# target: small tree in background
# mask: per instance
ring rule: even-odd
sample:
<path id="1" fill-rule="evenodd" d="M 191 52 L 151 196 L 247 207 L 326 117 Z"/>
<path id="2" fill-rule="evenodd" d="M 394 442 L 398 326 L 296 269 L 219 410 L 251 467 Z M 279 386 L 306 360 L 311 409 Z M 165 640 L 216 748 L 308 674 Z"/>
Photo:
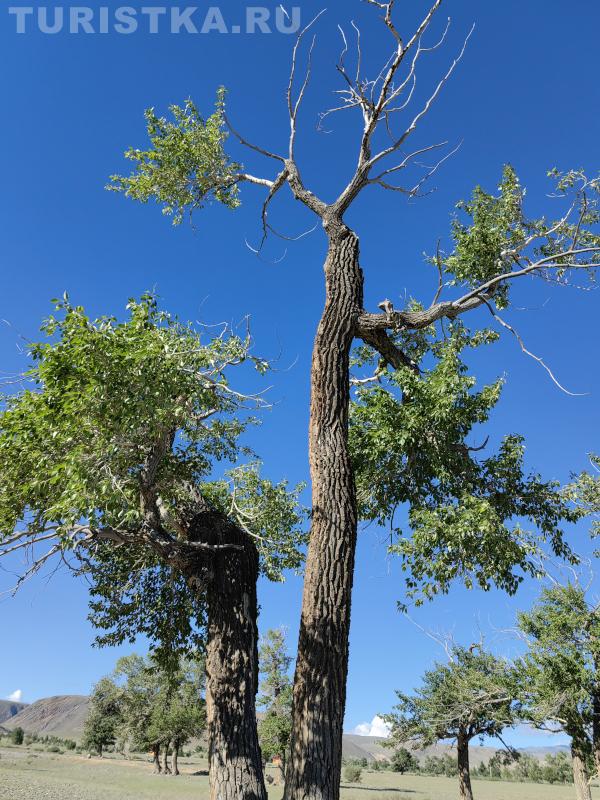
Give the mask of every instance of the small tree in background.
<path id="1" fill-rule="evenodd" d="M 591 800 L 588 762 L 592 757 L 597 730 L 594 721 L 598 700 L 598 677 L 597 668 L 600 644 L 600 614 L 597 608 L 589 608 L 583 588 L 569 584 L 544 590 L 538 602 L 532 610 L 518 614 L 519 627 L 529 642 L 529 650 L 522 663 L 524 677 L 523 690 L 524 713 L 534 726 L 556 732 L 565 732 L 571 739 L 572 769 L 578 800 Z"/>
<path id="2" fill-rule="evenodd" d="M 391 767 L 392 771 L 402 774 L 409 772 L 417 771 L 419 767 L 419 761 L 405 748 L 402 747 L 396 750 L 391 760 Z"/>
<path id="3" fill-rule="evenodd" d="M 448 663 L 438 664 L 424 674 L 422 685 L 412 696 L 397 692 L 399 702 L 392 713 L 384 717 L 391 730 L 389 746 L 412 742 L 421 746 L 431 745 L 441 740 L 451 739 L 457 744 L 459 788 L 461 800 L 473 800 L 469 763 L 469 743 L 476 736 L 500 737 L 504 729 L 516 721 L 515 699 L 518 694 L 518 682 L 516 672 L 510 664 L 477 646 L 470 648 L 453 646 Z"/>
<path id="4" fill-rule="evenodd" d="M 344 779 L 351 783 L 360 783 L 362 775 L 362 767 L 358 765 L 354 764 L 347 764 L 344 769 Z"/>
<path id="5" fill-rule="evenodd" d="M 270 629 L 260 642 L 259 653 L 259 663 L 262 677 L 257 705 L 265 710 L 265 714 L 259 725 L 259 738 L 263 758 L 266 762 L 278 757 L 282 778 L 284 780 L 292 725 L 292 699 L 293 689 L 289 671 L 292 660 L 286 649 L 284 629 Z"/>
<path id="6" fill-rule="evenodd" d="M 110 677 L 103 677 L 95 686 L 91 695 L 86 719 L 84 725 L 82 744 L 84 748 L 95 751 L 102 757 L 104 748 L 115 743 L 117 739 L 119 729 L 123 722 L 123 702 L 122 691 Z"/>
<path id="7" fill-rule="evenodd" d="M 23 744 L 24 738 L 24 731 L 22 727 L 17 727 L 11 732 L 10 739 L 12 744 L 19 746 Z"/>

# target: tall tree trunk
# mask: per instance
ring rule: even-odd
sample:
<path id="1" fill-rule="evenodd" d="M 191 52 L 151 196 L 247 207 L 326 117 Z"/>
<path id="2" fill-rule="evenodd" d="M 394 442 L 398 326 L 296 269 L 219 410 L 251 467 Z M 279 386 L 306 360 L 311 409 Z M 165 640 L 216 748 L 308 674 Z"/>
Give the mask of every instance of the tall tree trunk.
<path id="1" fill-rule="evenodd" d="M 470 775 L 469 750 L 469 740 L 465 733 L 460 733 L 457 740 L 458 764 L 459 792 L 460 800 L 473 800 L 473 796 Z"/>
<path id="2" fill-rule="evenodd" d="M 256 585 L 258 577 L 258 552 L 246 533 L 217 512 L 209 509 L 197 515 L 189 529 L 193 540 L 213 545 L 232 545 L 232 549 L 221 550 L 211 558 L 208 575 L 205 562 L 197 574 L 197 583 L 206 594 L 207 615 L 206 696 L 207 725 L 209 745 L 210 800 L 267 800 L 258 735 L 255 702 L 258 684 L 257 616 L 258 612 Z"/>
<path id="3" fill-rule="evenodd" d="M 178 763 L 179 749 L 180 745 L 178 740 L 174 740 L 172 754 L 172 774 L 177 777 L 180 773 L 178 767 Z"/>
<path id="4" fill-rule="evenodd" d="M 313 350 L 311 381 L 311 406 L 309 438 L 313 517 L 305 573 L 302 613 L 294 687 L 293 726 L 285 789 L 286 800 L 338 800 L 341 768 L 343 723 L 345 706 L 351 599 L 357 531 L 357 517 L 354 480 L 348 451 L 349 359 L 358 315 L 362 308 L 363 277 L 359 264 L 358 237 L 339 221 L 325 219 L 325 225 L 329 238 L 329 250 L 325 265 L 326 299 Z"/>
<path id="5" fill-rule="evenodd" d="M 594 659 L 595 679 L 592 701 L 593 702 L 592 731 L 592 744 L 595 772 L 597 777 L 600 777 L 600 657 L 596 656 Z"/>
<path id="6" fill-rule="evenodd" d="M 581 746 L 576 740 L 572 740 L 571 749 L 573 774 L 577 800 L 592 800 L 588 770 L 586 762 L 586 755 L 585 748 Z"/>
<path id="7" fill-rule="evenodd" d="M 162 763 L 162 770 L 164 775 L 171 774 L 171 771 L 168 760 L 170 741 L 166 741 L 164 744 L 163 758 Z"/>
<path id="8" fill-rule="evenodd" d="M 159 774 L 161 773 L 162 769 L 160 761 L 160 747 L 157 743 L 152 746 L 153 761 L 154 769 L 154 773 Z"/>

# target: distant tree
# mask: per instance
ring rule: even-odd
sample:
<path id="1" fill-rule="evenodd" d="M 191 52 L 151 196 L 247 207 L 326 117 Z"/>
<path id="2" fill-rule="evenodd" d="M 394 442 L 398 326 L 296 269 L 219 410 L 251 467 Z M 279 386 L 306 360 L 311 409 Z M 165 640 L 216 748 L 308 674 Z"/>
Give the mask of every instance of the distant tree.
<path id="1" fill-rule="evenodd" d="M 567 496 L 576 506 L 582 516 L 592 517 L 591 534 L 593 540 L 597 540 L 600 536 L 600 457 L 594 454 L 590 454 L 590 462 L 593 472 L 582 472 L 567 489 Z M 587 638 L 587 648 L 591 650 L 596 679 L 593 686 L 592 711 L 592 744 L 595 773 L 600 777 L 600 644 L 596 619 L 598 608 L 588 603 L 588 622 L 584 624 L 584 634 Z M 597 547 L 594 553 L 596 557 L 600 556 L 600 551 Z"/>
<path id="2" fill-rule="evenodd" d="M 394 754 L 391 760 L 391 767 L 392 771 L 404 774 L 405 772 L 416 771 L 419 765 L 417 759 L 405 748 L 399 748 Z"/>
<path id="3" fill-rule="evenodd" d="M 292 660 L 286 649 L 284 629 L 270 629 L 259 644 L 259 662 L 262 678 L 260 685 L 260 693 L 257 703 L 259 707 L 264 709 L 264 716 L 259 725 L 259 737 L 263 758 L 268 761 L 278 757 L 282 776 L 284 780 L 288 754 L 292 723 L 292 699 L 293 689 L 289 671 Z"/>
<path id="4" fill-rule="evenodd" d="M 516 672 L 511 665 L 478 646 L 469 648 L 454 646 L 448 663 L 438 663 L 424 675 L 422 685 L 412 696 L 397 692 L 399 702 L 392 713 L 384 717 L 391 730 L 389 747 L 413 741 L 423 747 L 447 739 L 456 741 L 460 797 L 464 800 L 472 800 L 469 761 L 469 742 L 476 736 L 500 737 L 504 729 L 514 723 L 516 718 L 515 699 L 518 695 L 518 681 Z"/>
<path id="5" fill-rule="evenodd" d="M 201 700 L 204 687 L 204 660 L 184 659 L 176 670 L 166 671 L 150 661 L 145 670 L 151 673 L 158 687 L 155 701 L 152 708 L 146 736 L 153 742 L 163 746 L 163 760 L 162 769 L 165 774 L 179 775 L 178 758 L 182 747 L 193 737 L 199 737 L 205 729 L 206 721 L 205 703 Z M 169 768 L 168 759 L 169 749 L 172 754 L 172 764 Z"/>
<path id="6" fill-rule="evenodd" d="M 354 764 L 347 764 L 344 769 L 344 779 L 351 783 L 360 783 L 362 775 L 362 767 L 358 765 Z"/>
<path id="7" fill-rule="evenodd" d="M 583 588 L 570 584 L 545 589 L 533 610 L 518 614 L 519 627 L 528 640 L 529 650 L 522 663 L 524 712 L 533 725 L 539 728 L 565 732 L 571 739 L 571 752 L 574 783 L 579 800 L 591 800 L 588 762 L 594 751 L 594 721 L 598 698 L 598 678 L 597 667 L 600 650 L 600 610 L 588 606 Z"/>
<path id="8" fill-rule="evenodd" d="M 15 727 L 11 733 L 10 738 L 12 744 L 17 745 L 22 745 L 24 740 L 24 731 L 22 727 Z"/>
<path id="9" fill-rule="evenodd" d="M 82 744 L 84 748 L 95 751 L 102 757 L 104 748 L 115 743 L 118 735 L 118 731 L 123 722 L 123 702 L 122 691 L 110 677 L 103 677 L 95 686 L 91 695 L 86 719 L 84 725 Z"/>
<path id="10" fill-rule="evenodd" d="M 242 393 L 229 385 L 230 373 L 245 364 L 262 374 L 269 366 L 250 352 L 250 336 L 239 337 L 224 329 L 210 339 L 205 329 L 182 323 L 159 309 L 155 296 L 145 295 L 138 301 L 130 301 L 124 322 L 108 316 L 93 320 L 65 297 L 43 327 L 46 339 L 29 345 L 33 362 L 17 392 L 2 400 L 0 424 L 0 557 L 20 549 L 32 549 L 36 555 L 23 580 L 56 556 L 88 575 L 96 591 L 94 618 L 103 617 L 104 629 L 114 633 L 114 642 L 129 640 L 142 633 L 179 651 L 189 649 L 192 631 L 205 634 L 208 664 L 210 777 L 215 792 L 239 791 L 240 780 L 261 799 L 265 796 L 255 714 L 257 614 L 256 584 L 259 574 L 281 579 L 284 569 L 302 564 L 300 544 L 304 542 L 296 492 L 262 478 L 257 460 L 240 442 L 240 436 L 254 420 L 253 411 L 265 404 L 259 396 Z M 235 731 L 235 759 L 222 760 L 232 750 L 231 731 Z M 216 475 L 215 468 L 221 460 L 232 467 Z"/>

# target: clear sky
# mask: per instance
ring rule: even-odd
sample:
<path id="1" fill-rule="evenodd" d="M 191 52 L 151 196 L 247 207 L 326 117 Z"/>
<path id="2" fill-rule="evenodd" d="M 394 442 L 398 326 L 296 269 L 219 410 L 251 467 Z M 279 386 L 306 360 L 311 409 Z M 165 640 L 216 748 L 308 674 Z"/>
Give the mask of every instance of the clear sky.
<path id="1" fill-rule="evenodd" d="M 196 227 L 173 228 L 156 208 L 137 205 L 102 190 L 109 174 L 127 169 L 121 154 L 127 146 L 145 146 L 142 111 L 152 105 L 161 112 L 191 96 L 208 112 L 219 84 L 227 86 L 229 116 L 246 137 L 276 151 L 286 148 L 287 120 L 284 102 L 293 37 L 279 32 L 245 34 L 245 4 L 228 0 L 220 6 L 227 29 L 241 23 L 242 33 L 171 34 L 168 16 L 156 17 L 159 33 L 149 34 L 149 17 L 141 17 L 138 30 L 125 35 L 114 30 L 117 2 L 91 3 L 93 33 L 41 33 L 36 15 L 9 15 L 7 3 L 0 10 L 0 44 L 4 67 L 0 83 L 2 180 L 0 225 L 0 369 L 8 374 L 24 367 L 23 349 L 50 308 L 49 299 L 66 291 L 93 314 L 122 313 L 128 297 L 156 287 L 165 307 L 184 318 L 215 322 L 251 316 L 257 352 L 279 357 L 280 371 L 273 376 L 275 405 L 253 440 L 272 477 L 307 478 L 306 438 L 311 344 L 323 301 L 322 263 L 325 244 L 321 230 L 293 243 L 271 240 L 261 262 L 245 244 L 258 242 L 261 189 L 243 186 L 243 207 L 235 212 L 210 207 L 196 217 Z M 477 183 L 495 189 L 503 162 L 512 162 L 523 180 L 534 215 L 548 208 L 546 172 L 549 167 L 598 169 L 600 128 L 597 38 L 600 27 L 600 5 L 592 0 L 507 0 L 500 2 L 447 0 L 431 35 L 432 42 L 452 15 L 448 44 L 429 58 L 419 75 L 419 92 L 435 86 L 474 21 L 477 25 L 463 61 L 417 135 L 417 145 L 444 139 L 463 146 L 435 177 L 436 192 L 416 202 L 373 190 L 352 210 L 349 219 L 361 238 L 367 309 L 389 296 L 399 307 L 407 294 L 430 302 L 436 278 L 422 256 L 447 237 L 453 205 Z M 508 338 L 472 361 L 481 381 L 505 374 L 507 387 L 489 430 L 492 446 L 508 431 L 527 435 L 527 464 L 560 481 L 587 465 L 586 453 L 598 449 L 599 376 L 596 363 L 598 295 L 570 289 L 558 291 L 535 281 L 519 287 L 509 320 L 517 325 L 531 350 L 544 356 L 564 384 L 583 397 L 568 397 Z M 16 598 L 0 601 L 0 697 L 22 690 L 25 701 L 53 694 L 83 693 L 114 664 L 117 652 L 90 650 L 94 632 L 86 621 L 86 587 L 65 574 L 30 581 Z M 397 565 L 386 557 L 384 532 L 371 527 L 360 534 L 353 608 L 346 730 L 350 730 L 392 706 L 395 688 L 411 689 L 424 669 L 443 654 L 435 642 L 395 610 L 403 591 Z M 349 32 L 351 18 L 361 25 L 367 64 L 385 61 L 390 39 L 370 8 L 355 0 L 332 0 L 318 26 L 313 81 L 302 115 L 298 155 L 305 181 L 326 199 L 335 197 L 354 162 L 360 120 L 350 115 L 332 118 L 328 134 L 316 130 L 317 112 L 330 106 L 340 85 L 335 68 L 340 43 L 338 22 Z M 497 649 L 512 654 L 518 646 L 502 631 L 513 624 L 515 608 L 529 606 L 539 589 L 529 581 L 515 598 L 456 589 L 412 616 L 423 628 L 449 631 L 468 644 L 480 626 Z M 284 587 L 260 583 L 261 629 L 285 624 L 294 649 L 302 583 L 294 577 Z M 315 223 L 304 211 L 286 199 L 272 210 L 272 221 L 287 234 L 295 236 Z M 425 4 L 416 0 L 398 2 L 399 26 L 409 32 Z M 273 177 L 271 164 L 231 145 L 252 173 Z M 306 22 L 323 6 L 316 0 L 294 0 Z M 585 549 L 586 525 L 572 533 L 576 546 Z M 194 22 L 201 28 L 209 4 L 199 3 Z M 42 22 L 53 24 L 55 4 L 47 0 L 48 16 Z M 12 575 L 0 573 L 1 589 L 10 585 Z M 522 732 L 514 741 L 532 741 Z M 98 33 L 106 19 L 109 33 Z"/>

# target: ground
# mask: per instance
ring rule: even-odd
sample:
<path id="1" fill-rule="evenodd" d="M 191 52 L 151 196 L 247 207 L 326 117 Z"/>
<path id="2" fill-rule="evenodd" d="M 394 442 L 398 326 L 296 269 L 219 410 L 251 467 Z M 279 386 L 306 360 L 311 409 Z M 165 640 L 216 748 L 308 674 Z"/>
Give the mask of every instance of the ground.
<path id="1" fill-rule="evenodd" d="M 66 754 L 54 754 L 23 747 L 0 748 L 0 800 L 176 800 L 206 800 L 208 793 L 207 764 L 199 757 L 180 759 L 182 775 L 177 778 L 153 775 L 151 765 L 143 760 L 98 759 Z M 457 800 L 457 784 L 455 779 L 397 775 L 390 772 L 372 772 L 364 770 L 360 784 L 342 784 L 342 800 Z M 475 780 L 473 786 L 476 800 L 571 800 L 575 797 L 573 785 L 558 786 Z M 268 788 L 270 800 L 281 800 L 282 787 L 272 785 Z M 600 788 L 593 787 L 593 798 L 600 800 Z M 276 777 L 278 771 L 274 770 L 269 773 Z"/>

